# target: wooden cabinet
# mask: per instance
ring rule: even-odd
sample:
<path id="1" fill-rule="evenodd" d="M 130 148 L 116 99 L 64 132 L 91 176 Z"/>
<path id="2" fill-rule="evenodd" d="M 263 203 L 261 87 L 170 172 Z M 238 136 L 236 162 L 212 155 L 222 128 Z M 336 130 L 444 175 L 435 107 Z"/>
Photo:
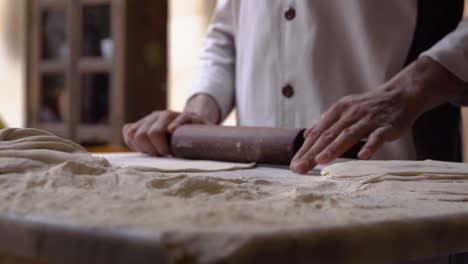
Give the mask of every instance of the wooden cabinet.
<path id="1" fill-rule="evenodd" d="M 29 0 L 29 9 L 27 104 L 27 126 L 44 129 L 63 137 L 82 143 L 99 144 L 103 143 L 122 144 L 121 129 L 125 123 L 134 121 L 156 109 L 165 109 L 167 98 L 167 42 L 168 0 Z"/>

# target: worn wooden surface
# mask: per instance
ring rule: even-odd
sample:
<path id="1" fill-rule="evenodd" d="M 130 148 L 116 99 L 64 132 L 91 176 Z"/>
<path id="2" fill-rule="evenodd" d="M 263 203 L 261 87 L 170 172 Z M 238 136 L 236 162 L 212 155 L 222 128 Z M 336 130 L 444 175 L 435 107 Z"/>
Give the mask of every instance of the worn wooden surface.
<path id="1" fill-rule="evenodd" d="M 258 250 L 237 257 L 231 263 L 255 263 L 259 260 L 268 260 L 268 263 L 284 263 L 287 259 L 292 263 L 306 263 L 317 260 L 321 263 L 346 263 L 349 258 L 354 263 L 425 264 L 455 264 L 468 263 L 468 254 L 460 254 L 452 256 L 447 254 L 438 255 L 442 252 L 468 246 L 468 221 L 442 221 L 429 222 L 422 228 L 414 228 L 414 225 L 397 224 L 390 230 L 376 226 L 357 227 L 361 232 L 343 229 L 329 230 L 322 234 L 324 243 L 311 243 L 303 239 L 304 245 L 298 244 L 293 248 L 277 248 L 279 244 L 273 241 L 274 237 L 268 242 L 259 236 L 258 242 L 267 246 L 259 244 Z M 0 263 L 4 264 L 91 263 L 136 263 L 171 263 L 173 256 L 169 253 L 170 249 L 165 243 L 164 234 L 150 234 L 133 230 L 115 230 L 87 226 L 76 223 L 70 223 L 27 217 L 8 215 L 0 215 L 0 253 Z M 393 247 L 388 247 L 390 241 L 401 240 Z M 332 238 L 333 244 L 326 243 L 327 237 Z M 277 247 L 268 249 L 270 241 Z M 378 254 L 386 255 L 385 259 L 379 259 Z M 437 237 L 439 240 L 427 241 L 431 237 Z M 406 256 L 413 260 L 404 261 Z M 430 257 L 433 254 L 441 257 Z M 418 243 L 419 239 L 426 243 Z M 443 228 L 445 222 L 447 228 Z"/>
<path id="2" fill-rule="evenodd" d="M 312 263 L 351 263 L 428 264 L 455 264 L 468 263 L 467 255 L 448 256 L 455 252 L 468 252 L 468 212 L 454 212 L 450 215 L 440 215 L 434 218 L 419 218 L 401 220 L 395 219 L 383 222 L 370 222 L 360 225 L 329 226 L 325 229 L 312 226 L 298 230 L 285 229 L 270 233 L 248 232 L 244 234 L 232 233 L 197 234 L 193 236 L 182 231 L 166 232 L 142 230 L 138 229 L 110 228 L 104 225 L 98 226 L 77 222 L 72 219 L 58 219 L 0 213 L 0 251 L 5 255 L 34 259 L 41 259 L 57 263 L 73 264 L 78 263 L 168 263 L 184 250 L 174 250 L 174 241 L 179 245 L 179 237 L 189 238 L 182 241 L 182 246 L 190 247 L 208 239 L 217 239 L 222 236 L 223 241 L 242 241 L 247 237 L 249 241 L 248 250 L 235 253 L 229 263 Z M 249 171 L 249 175 L 269 179 L 273 177 L 278 180 L 293 181 L 296 176 L 286 169 L 274 167 L 260 167 Z M 222 172 L 225 177 L 237 177 L 245 176 L 245 171 Z M 202 173 L 207 176 L 221 173 Z M 17 259 L 9 257 L 8 261 Z"/>

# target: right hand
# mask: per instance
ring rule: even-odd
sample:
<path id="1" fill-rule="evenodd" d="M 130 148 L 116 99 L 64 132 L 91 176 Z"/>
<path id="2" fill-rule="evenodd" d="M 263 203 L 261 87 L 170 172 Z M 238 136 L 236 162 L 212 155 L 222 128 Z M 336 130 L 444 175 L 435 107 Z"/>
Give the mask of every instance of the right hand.
<path id="1" fill-rule="evenodd" d="M 124 141 L 132 150 L 155 156 L 166 156 L 172 153 L 168 140 L 170 134 L 174 132 L 176 128 L 184 124 L 212 124 L 195 113 L 183 113 L 166 110 L 164 111 L 156 111 L 141 119 L 134 123 L 130 123 L 123 126 L 123 133 Z"/>

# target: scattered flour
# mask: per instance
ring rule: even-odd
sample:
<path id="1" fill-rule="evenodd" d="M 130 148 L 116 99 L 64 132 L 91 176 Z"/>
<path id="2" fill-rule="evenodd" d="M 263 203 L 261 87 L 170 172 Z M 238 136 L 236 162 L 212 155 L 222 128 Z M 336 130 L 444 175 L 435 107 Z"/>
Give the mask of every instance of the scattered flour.
<path id="1" fill-rule="evenodd" d="M 0 213 L 10 213 L 66 219 L 97 226 L 139 229 L 149 232 L 190 231 L 229 232 L 233 233 L 254 231 L 281 230 L 299 228 L 325 228 L 336 225 L 346 225 L 393 219 L 406 219 L 468 212 L 468 165 L 428 161 L 422 162 L 383 161 L 379 162 L 359 161 L 333 165 L 323 170 L 325 177 L 292 175 L 288 178 L 259 176 L 256 172 L 262 169 L 244 171 L 241 177 L 228 177 L 216 174 L 164 173 L 112 166 L 105 158 L 92 156 L 78 145 L 45 132 L 33 129 L 0 129 Z"/>

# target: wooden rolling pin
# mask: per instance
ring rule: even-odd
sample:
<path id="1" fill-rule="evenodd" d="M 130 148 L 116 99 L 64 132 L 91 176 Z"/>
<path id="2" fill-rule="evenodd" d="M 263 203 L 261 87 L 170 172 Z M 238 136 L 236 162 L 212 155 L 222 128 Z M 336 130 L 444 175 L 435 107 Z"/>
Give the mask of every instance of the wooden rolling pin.
<path id="1" fill-rule="evenodd" d="M 282 165 L 288 165 L 296 153 L 300 148 L 304 142 L 303 133 L 305 129 L 264 128 L 256 127 L 238 127 L 195 125 L 186 125 L 178 128 L 172 136 L 171 141 L 172 151 L 176 157 L 188 159 L 196 159 L 226 161 L 235 162 L 254 162 L 263 164 Z M 341 157 L 348 158 L 356 158 L 360 146 L 356 146 Z"/>

